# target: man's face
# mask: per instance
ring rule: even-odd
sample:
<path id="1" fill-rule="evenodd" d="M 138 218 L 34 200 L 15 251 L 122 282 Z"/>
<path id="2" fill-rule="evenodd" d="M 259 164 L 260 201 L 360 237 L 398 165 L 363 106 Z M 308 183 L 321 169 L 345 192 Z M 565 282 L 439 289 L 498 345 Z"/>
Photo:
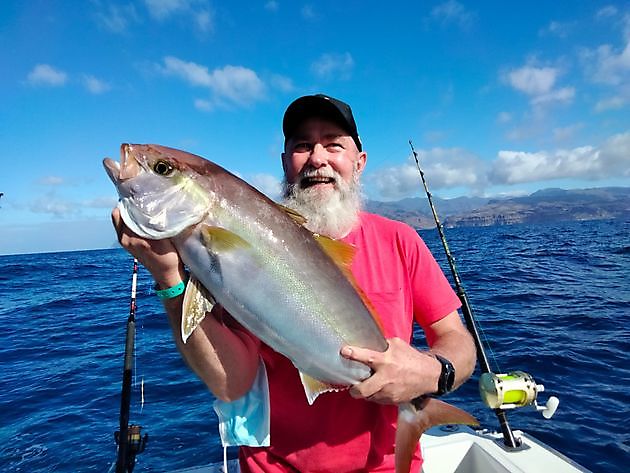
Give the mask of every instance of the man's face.
<path id="1" fill-rule="evenodd" d="M 282 161 L 287 183 L 294 184 L 299 188 L 315 191 L 327 194 L 331 191 L 338 190 L 336 179 L 340 178 L 349 184 L 361 174 L 366 162 L 367 154 L 358 150 L 355 142 L 344 130 L 334 123 L 318 118 L 312 118 L 305 121 L 288 141 L 285 146 L 285 151 L 282 155 Z"/>

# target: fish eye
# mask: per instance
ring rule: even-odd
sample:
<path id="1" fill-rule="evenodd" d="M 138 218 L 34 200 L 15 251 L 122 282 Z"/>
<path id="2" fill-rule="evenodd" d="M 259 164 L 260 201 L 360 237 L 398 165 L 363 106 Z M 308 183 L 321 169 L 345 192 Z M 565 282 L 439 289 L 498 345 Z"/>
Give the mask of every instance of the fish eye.
<path id="1" fill-rule="evenodd" d="M 163 160 L 159 160 L 154 164 L 153 169 L 153 171 L 157 174 L 163 176 L 167 176 L 171 174 L 173 172 L 174 168 L 169 162 Z"/>

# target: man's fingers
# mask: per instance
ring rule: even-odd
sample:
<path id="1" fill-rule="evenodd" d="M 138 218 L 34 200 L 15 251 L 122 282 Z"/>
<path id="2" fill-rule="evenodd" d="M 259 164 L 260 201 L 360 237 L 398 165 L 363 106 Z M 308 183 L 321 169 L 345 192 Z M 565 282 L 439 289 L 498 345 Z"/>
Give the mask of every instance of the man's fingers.
<path id="1" fill-rule="evenodd" d="M 371 350 L 363 348 L 350 346 L 344 346 L 341 351 L 341 355 L 345 358 L 363 363 L 372 368 L 378 361 L 378 357 L 383 355 L 381 353 Z"/>
<path id="2" fill-rule="evenodd" d="M 365 380 L 350 387 L 349 391 L 350 395 L 354 398 L 360 398 L 367 399 L 369 398 L 378 392 L 379 388 L 374 381 L 372 377 Z"/>

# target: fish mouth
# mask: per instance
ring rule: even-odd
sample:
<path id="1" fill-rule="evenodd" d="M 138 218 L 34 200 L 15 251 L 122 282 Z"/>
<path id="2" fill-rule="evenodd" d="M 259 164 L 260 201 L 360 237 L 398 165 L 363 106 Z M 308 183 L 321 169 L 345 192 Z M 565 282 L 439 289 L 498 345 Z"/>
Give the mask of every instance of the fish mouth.
<path id="1" fill-rule="evenodd" d="M 122 143 L 120 150 L 120 163 L 117 162 L 109 158 L 104 158 L 103 163 L 104 167 L 108 175 L 115 185 L 123 181 L 135 177 L 139 172 L 139 165 L 133 154 L 133 145 L 125 143 Z"/>
<path id="2" fill-rule="evenodd" d="M 105 158 L 103 161 L 103 165 L 107 174 L 114 184 L 117 184 L 120 180 L 120 167 L 119 163 L 109 158 Z"/>

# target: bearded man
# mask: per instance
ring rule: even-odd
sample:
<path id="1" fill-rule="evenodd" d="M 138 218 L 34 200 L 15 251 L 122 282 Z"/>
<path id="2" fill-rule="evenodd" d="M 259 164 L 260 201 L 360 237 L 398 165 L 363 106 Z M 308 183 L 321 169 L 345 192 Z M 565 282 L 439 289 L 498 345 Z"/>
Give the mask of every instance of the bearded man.
<path id="1" fill-rule="evenodd" d="M 360 177 L 368 161 L 351 108 L 345 102 L 319 94 L 298 98 L 287 108 L 283 121 L 285 144 L 282 160 L 284 172 L 285 205 L 304 215 L 309 230 L 352 245 L 356 249 L 350 271 L 380 316 L 389 346 L 385 353 L 347 345 L 341 351 L 341 355 L 368 365 L 374 374 L 349 389 L 322 394 L 312 405 L 307 402 L 298 372 L 289 360 L 261 342 L 216 306 L 211 317 L 206 317 L 184 346 L 179 337 L 182 295 L 163 300 L 178 348 L 189 365 L 219 400 L 218 411 L 223 431 L 234 411 L 251 409 L 253 393 L 264 391 L 268 406 L 247 411 L 253 419 L 262 412 L 269 420 L 270 444 L 243 441 L 239 453 L 241 471 L 249 472 L 368 472 L 394 471 L 394 445 L 398 405 L 426 394 L 442 395 L 455 389 L 471 375 L 475 361 L 475 347 L 457 312 L 460 303 L 428 249 L 414 230 L 405 224 L 361 211 Z M 178 285 L 185 279 L 185 269 L 173 246 L 167 241 L 145 241 L 126 229 L 115 209 L 112 216 L 121 244 L 146 266 L 162 290 Z M 430 350 L 421 351 L 410 345 L 414 320 L 424 330 Z M 419 472 L 422 460 L 418 446 L 411 469 Z"/>

